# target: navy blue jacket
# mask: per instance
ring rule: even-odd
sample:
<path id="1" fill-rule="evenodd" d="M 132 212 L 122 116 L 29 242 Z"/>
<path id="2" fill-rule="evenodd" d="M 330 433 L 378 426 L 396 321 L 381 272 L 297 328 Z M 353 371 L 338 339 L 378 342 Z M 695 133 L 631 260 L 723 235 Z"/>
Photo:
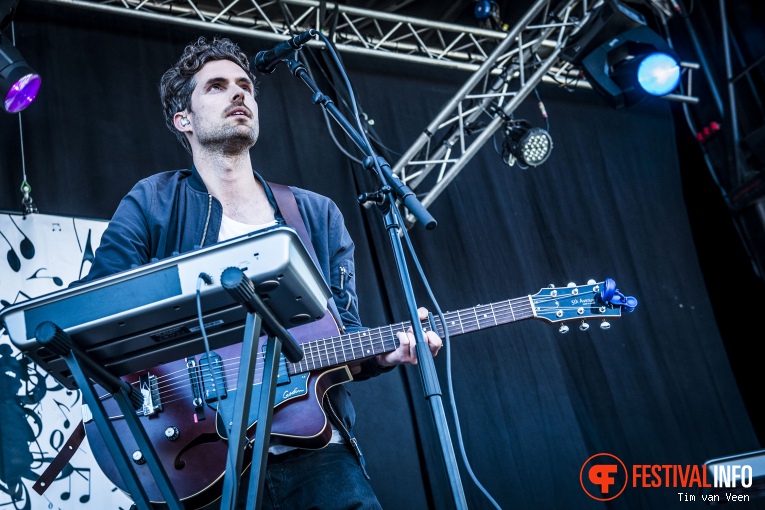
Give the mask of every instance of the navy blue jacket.
<path id="1" fill-rule="evenodd" d="M 139 181 L 120 203 L 103 235 L 90 271 L 78 284 L 216 243 L 218 238 L 223 212 L 222 204 L 208 192 L 198 172 L 193 168 L 189 170 L 168 171 L 156 174 Z M 344 224 L 343 216 L 332 200 L 316 193 L 298 188 L 291 187 L 317 257 L 317 263 L 332 293 L 346 331 L 355 331 L 363 328 L 359 317 L 355 287 L 354 244 Z M 330 389 L 327 394 L 331 402 L 328 411 L 330 418 L 353 447 L 363 468 L 364 462 L 352 431 L 355 420 L 355 413 L 345 386 L 339 385 Z M 355 380 L 364 380 L 384 372 L 372 358 L 361 363 L 361 373 L 353 375 Z M 285 224 L 269 186 L 261 176 L 253 172 L 265 188 L 267 196 L 274 209 L 277 222 Z"/>

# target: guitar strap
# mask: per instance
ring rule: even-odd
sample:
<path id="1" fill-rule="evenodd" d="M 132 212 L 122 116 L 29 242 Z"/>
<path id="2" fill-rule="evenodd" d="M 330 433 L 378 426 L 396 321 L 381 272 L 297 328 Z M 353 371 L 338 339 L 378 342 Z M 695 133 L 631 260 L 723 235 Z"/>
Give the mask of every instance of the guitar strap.
<path id="1" fill-rule="evenodd" d="M 40 495 L 44 493 L 69 462 L 76 451 L 77 451 L 85 437 L 84 421 L 80 421 L 76 428 L 75 428 L 67 441 L 43 473 L 33 485 L 33 489 Z"/>
<path id="2" fill-rule="evenodd" d="M 298 209 L 296 201 L 291 189 L 285 185 L 267 182 L 272 191 L 279 210 L 288 226 L 295 229 L 309 253 L 318 268 L 318 259 L 302 218 Z M 84 424 L 81 420 L 63 447 L 35 483 L 32 488 L 41 496 L 61 472 L 71 459 L 80 446 L 85 437 Z M 328 307 L 339 331 L 344 334 L 345 330 L 334 299 L 328 299 Z"/>
<path id="3" fill-rule="evenodd" d="M 271 189 L 278 206 L 279 210 L 288 226 L 294 228 L 303 242 L 317 267 L 319 267 L 318 258 L 307 231 L 302 217 L 299 211 L 294 194 L 290 188 L 286 185 L 274 183 L 267 181 L 268 185 Z M 340 315 L 334 299 L 328 299 L 328 307 L 340 332 L 345 333 L 345 327 L 340 319 Z"/>

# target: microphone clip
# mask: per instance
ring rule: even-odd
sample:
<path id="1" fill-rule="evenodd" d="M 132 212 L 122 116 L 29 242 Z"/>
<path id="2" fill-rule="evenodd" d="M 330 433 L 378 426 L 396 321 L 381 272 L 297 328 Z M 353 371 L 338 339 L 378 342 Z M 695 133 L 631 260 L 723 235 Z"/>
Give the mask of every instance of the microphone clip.
<path id="1" fill-rule="evenodd" d="M 392 191 L 392 187 L 385 185 L 379 190 L 372 192 L 360 194 L 357 200 L 363 206 L 370 202 L 380 205 L 384 203 L 386 195 Z"/>

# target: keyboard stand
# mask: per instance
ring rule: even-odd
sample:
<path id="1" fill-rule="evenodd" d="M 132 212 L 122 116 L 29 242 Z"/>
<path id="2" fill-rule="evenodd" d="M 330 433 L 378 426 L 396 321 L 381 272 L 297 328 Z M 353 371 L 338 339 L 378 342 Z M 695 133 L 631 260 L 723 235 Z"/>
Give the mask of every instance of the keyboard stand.
<path id="1" fill-rule="evenodd" d="M 217 432 L 229 438 L 221 509 L 235 509 L 246 448 L 254 448 L 248 500 L 257 502 L 247 508 L 259 508 L 268 452 L 277 374 L 282 354 L 292 363 L 302 360 L 303 350 L 285 329 L 319 320 L 326 314 L 330 290 L 294 228 L 277 226 L 76 286 L 7 307 L 0 311 L 0 319 L 15 346 L 68 389 L 80 389 L 93 417 L 93 425 L 104 442 L 114 482 L 133 498 L 139 510 L 151 510 L 153 501 L 164 499 L 163 507 L 179 510 L 197 493 L 189 493 L 186 487 L 170 485 L 168 474 L 175 476 L 174 464 L 162 464 L 144 426 L 144 417 L 154 412 L 151 387 L 140 390 L 124 379 L 152 367 L 198 355 L 205 326 L 216 329 L 210 339 L 210 351 L 242 342 L 238 388 L 233 404 L 219 414 L 225 425 Z M 260 368 L 259 336 L 262 329 L 267 338 L 263 344 L 266 352 L 254 439 L 246 436 L 253 388 Z M 118 410 L 103 401 L 94 387 L 99 386 L 115 397 Z M 109 420 L 116 413 L 123 414 L 128 431 Z M 203 290 L 198 283 L 203 274 L 212 280 Z M 127 431 L 132 435 L 129 449 L 122 444 Z M 219 280 L 208 276 L 222 269 Z"/>
<path id="2" fill-rule="evenodd" d="M 140 510 L 151 509 L 151 504 L 138 478 L 133 466 L 128 459 L 132 458 L 135 463 L 147 464 L 170 510 L 183 510 L 183 505 L 179 500 L 154 449 L 138 419 L 137 411 L 143 407 L 144 398 L 140 391 L 109 373 L 74 345 L 70 336 L 54 323 L 47 321 L 39 324 L 34 333 L 39 343 L 65 360 L 81 392 L 83 401 L 90 409 L 94 420 L 114 462 L 127 487 L 131 497 Z M 93 383 L 98 384 L 113 395 L 139 447 L 139 451 L 129 455 L 119 439 L 104 408 L 101 400 L 93 387 Z"/>
<path id="3" fill-rule="evenodd" d="M 251 470 L 249 481 L 247 509 L 261 509 L 263 484 L 265 477 L 277 376 L 282 347 L 286 358 L 292 362 L 299 362 L 303 356 L 302 349 L 257 295 L 251 282 L 238 267 L 229 267 L 221 275 L 221 284 L 237 302 L 243 306 L 247 312 L 235 401 L 231 419 L 224 415 L 225 422 L 231 424 L 228 437 L 228 454 L 220 510 L 236 510 L 242 469 L 242 456 L 249 443 L 247 432 L 251 395 L 257 364 L 259 334 L 262 328 L 267 334 L 266 347 L 257 417 L 256 433 L 252 443 L 253 448 Z"/>

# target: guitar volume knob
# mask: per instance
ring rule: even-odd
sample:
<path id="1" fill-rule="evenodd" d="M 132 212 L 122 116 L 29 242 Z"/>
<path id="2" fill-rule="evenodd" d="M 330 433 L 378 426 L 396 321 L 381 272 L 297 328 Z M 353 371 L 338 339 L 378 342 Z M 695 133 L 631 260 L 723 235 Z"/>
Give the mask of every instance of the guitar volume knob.
<path id="1" fill-rule="evenodd" d="M 166 428 L 165 432 L 165 436 L 167 440 L 172 441 L 176 440 L 179 436 L 179 431 L 177 427 L 173 426 Z"/>
<path id="2" fill-rule="evenodd" d="M 146 463 L 146 459 L 145 458 L 140 450 L 136 450 L 132 455 L 133 461 L 138 465 L 142 465 Z"/>

